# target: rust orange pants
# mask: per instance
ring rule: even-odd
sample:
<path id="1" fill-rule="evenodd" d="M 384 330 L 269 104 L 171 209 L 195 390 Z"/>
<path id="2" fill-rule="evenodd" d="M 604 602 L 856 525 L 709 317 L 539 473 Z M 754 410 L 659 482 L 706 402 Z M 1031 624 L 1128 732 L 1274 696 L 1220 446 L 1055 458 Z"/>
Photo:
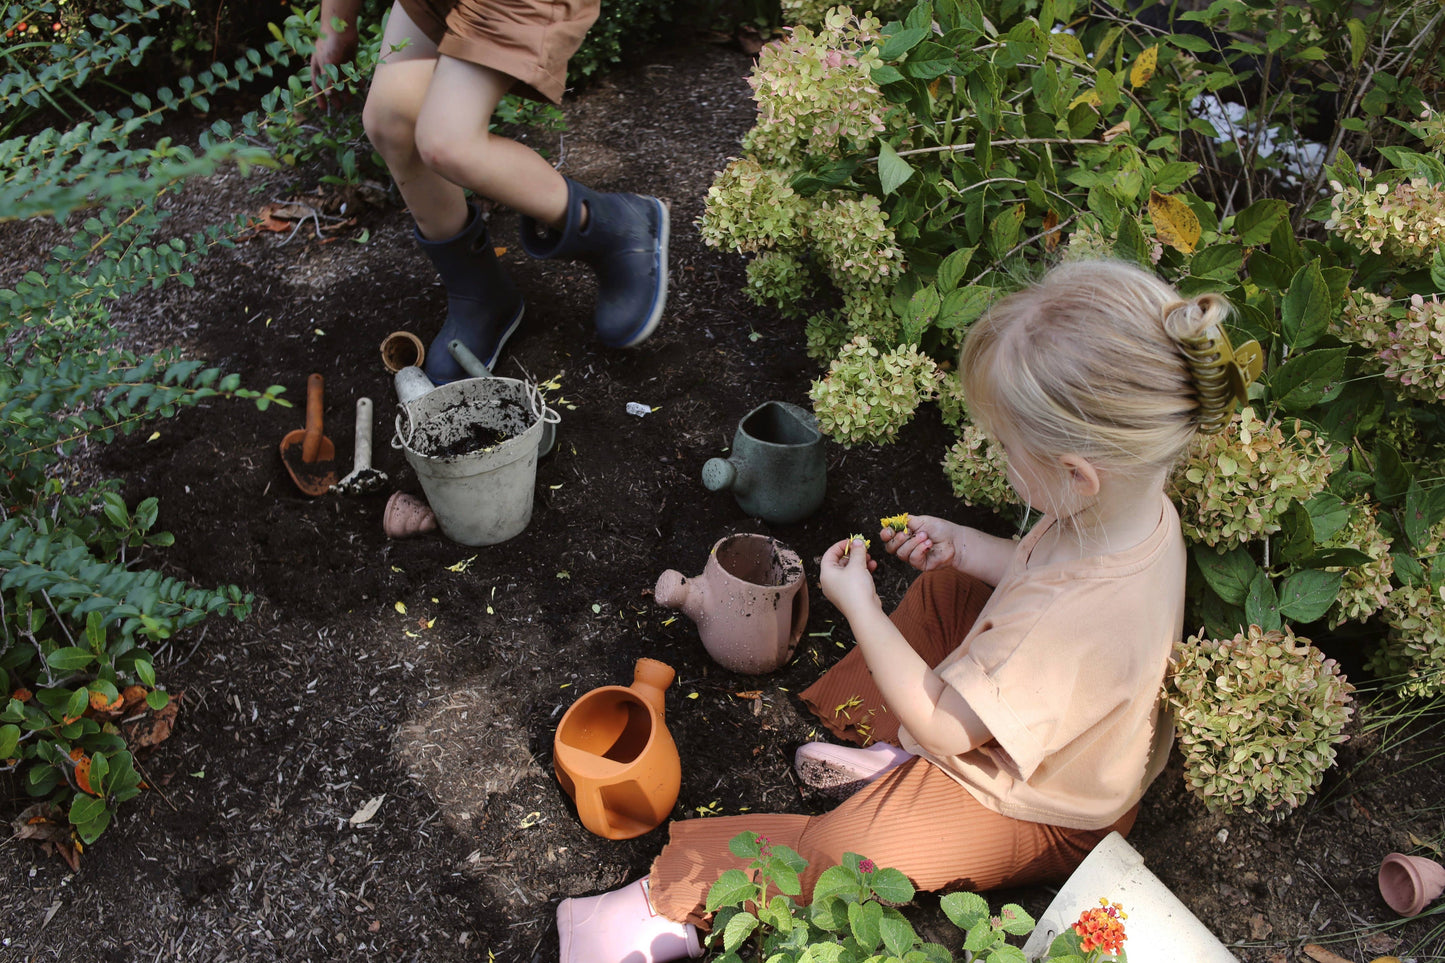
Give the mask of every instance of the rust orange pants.
<path id="1" fill-rule="evenodd" d="M 1065 879 L 1109 831 L 1129 832 L 1137 812 L 1136 806 L 1111 826 L 1096 830 L 1068 829 L 1014 819 L 989 810 L 946 773 L 921 758 L 913 758 L 862 789 L 834 809 L 822 815 L 745 815 L 673 821 L 669 841 L 653 864 L 650 877 L 651 903 L 662 916 L 709 928 L 704 908 L 707 892 L 724 870 L 746 866 L 727 849 L 730 838 L 750 830 L 795 850 L 808 861 L 798 902 L 807 904 L 818 876 L 850 851 L 873 860 L 877 866 L 900 869 L 920 891 L 985 890 Z M 986 584 L 949 568 L 923 574 L 910 587 L 891 620 L 930 666 L 937 665 L 966 634 L 992 590 Z M 898 723 L 883 701 L 856 647 L 800 696 L 831 732 L 849 742 L 897 741 Z"/>

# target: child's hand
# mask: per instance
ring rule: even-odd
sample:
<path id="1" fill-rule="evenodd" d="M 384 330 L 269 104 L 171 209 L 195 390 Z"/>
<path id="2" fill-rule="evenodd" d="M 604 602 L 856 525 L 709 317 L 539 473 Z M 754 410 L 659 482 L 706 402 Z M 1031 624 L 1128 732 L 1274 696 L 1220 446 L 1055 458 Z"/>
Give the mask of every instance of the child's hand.
<path id="1" fill-rule="evenodd" d="M 850 622 L 856 613 L 869 609 L 881 609 L 881 603 L 877 595 L 872 575 L 878 563 L 868 556 L 866 545 L 860 537 L 838 541 L 823 555 L 820 567 L 820 586 L 826 596 Z"/>
<path id="2" fill-rule="evenodd" d="M 880 534 L 885 550 L 921 571 L 928 571 L 953 563 L 962 553 L 959 544 L 962 534 L 962 527 L 935 516 L 910 515 L 907 530 L 900 531 L 884 528 Z"/>

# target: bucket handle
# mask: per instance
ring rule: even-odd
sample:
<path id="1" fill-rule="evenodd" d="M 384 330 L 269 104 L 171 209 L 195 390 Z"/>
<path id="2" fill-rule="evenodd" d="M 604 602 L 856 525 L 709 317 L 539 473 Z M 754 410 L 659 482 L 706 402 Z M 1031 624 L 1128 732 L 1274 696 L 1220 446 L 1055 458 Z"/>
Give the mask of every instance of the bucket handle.
<path id="1" fill-rule="evenodd" d="M 410 405 L 402 404 L 395 420 L 395 430 L 391 443 L 393 449 L 410 449 L 416 430 L 416 425 L 412 417 Z M 560 423 L 560 414 L 545 404 L 539 386 L 526 381 L 527 400 L 533 416 L 544 424 L 556 425 Z M 403 415 L 406 420 L 403 429 Z"/>

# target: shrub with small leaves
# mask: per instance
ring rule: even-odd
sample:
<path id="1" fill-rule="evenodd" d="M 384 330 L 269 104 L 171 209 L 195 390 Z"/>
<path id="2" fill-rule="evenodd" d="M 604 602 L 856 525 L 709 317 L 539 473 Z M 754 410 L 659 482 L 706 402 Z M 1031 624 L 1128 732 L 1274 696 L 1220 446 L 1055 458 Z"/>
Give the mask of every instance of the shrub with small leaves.
<path id="1" fill-rule="evenodd" d="M 1213 812 L 1243 811 L 1267 818 L 1282 818 L 1312 795 L 1335 758 L 1337 744 L 1347 739 L 1343 730 L 1352 713 L 1352 687 L 1334 661 L 1288 628 L 1267 632 L 1252 626 L 1229 639 L 1215 640 L 1193 635 L 1178 649 L 1166 683 L 1167 698 L 1175 713 L 1176 737 L 1184 758 L 1186 786 Z"/>
<path id="2" fill-rule="evenodd" d="M 1184 533 L 1189 540 L 1225 549 L 1280 530 L 1283 514 L 1296 502 L 1304 502 L 1324 489 L 1332 469 L 1327 446 L 1299 420 L 1263 423 L 1251 407 L 1243 408 L 1224 431 L 1202 437 L 1172 481 L 1173 493 L 1179 506 Z"/>
<path id="3" fill-rule="evenodd" d="M 913 416 L 920 403 L 933 397 L 941 374 L 936 363 L 912 344 L 906 344 L 892 351 L 881 351 L 873 346 L 867 337 L 860 335 L 848 343 L 832 363 L 826 376 L 813 382 L 810 393 L 820 430 L 845 446 L 865 442 L 881 442 L 892 438 Z"/>
<path id="4" fill-rule="evenodd" d="M 1440 553 L 1445 544 L 1445 524 L 1438 524 L 1421 539 L 1420 554 L 1422 561 L 1387 596 L 1382 613 L 1388 629 L 1388 636 L 1372 655 L 1367 668 L 1388 681 L 1404 696 L 1430 698 L 1445 694 L 1445 564 L 1439 563 Z"/>

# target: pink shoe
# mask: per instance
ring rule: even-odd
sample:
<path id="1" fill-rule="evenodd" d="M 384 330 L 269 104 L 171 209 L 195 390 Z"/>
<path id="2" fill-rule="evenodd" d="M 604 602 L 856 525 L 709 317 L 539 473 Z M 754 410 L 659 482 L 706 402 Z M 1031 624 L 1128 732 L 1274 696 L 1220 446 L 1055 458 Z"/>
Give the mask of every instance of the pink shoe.
<path id="1" fill-rule="evenodd" d="M 560 944 L 560 963 L 659 963 L 703 956 L 703 947 L 696 927 L 689 923 L 676 923 L 656 913 L 648 899 L 648 877 L 643 878 L 626 886 L 594 897 L 564 899 L 558 906 L 556 915 Z"/>
<path id="2" fill-rule="evenodd" d="M 800 746 L 795 754 L 795 769 L 803 784 L 841 800 L 914 756 L 910 752 L 887 743 L 876 743 L 867 747 L 841 746 L 823 742 L 812 742 Z"/>

